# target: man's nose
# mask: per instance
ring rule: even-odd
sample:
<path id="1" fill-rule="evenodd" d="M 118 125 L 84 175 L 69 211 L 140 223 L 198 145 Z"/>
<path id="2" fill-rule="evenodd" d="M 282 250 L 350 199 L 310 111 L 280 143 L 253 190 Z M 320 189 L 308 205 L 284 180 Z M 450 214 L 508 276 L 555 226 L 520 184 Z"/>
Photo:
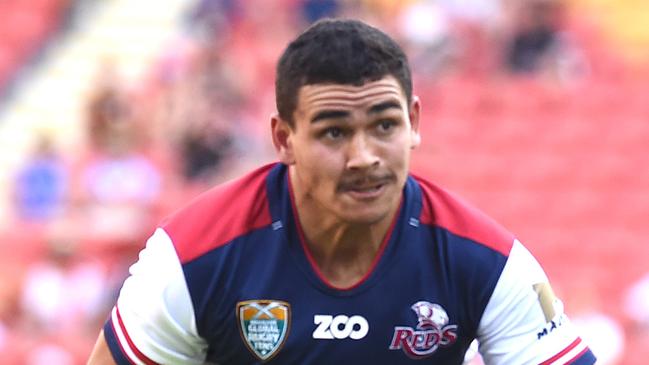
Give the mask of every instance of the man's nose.
<path id="1" fill-rule="evenodd" d="M 348 148 L 348 156 L 347 165 L 348 169 L 357 170 L 365 169 L 379 165 L 379 159 L 375 152 L 375 149 L 372 144 L 368 139 L 368 137 L 362 134 L 358 134 L 351 139 Z"/>

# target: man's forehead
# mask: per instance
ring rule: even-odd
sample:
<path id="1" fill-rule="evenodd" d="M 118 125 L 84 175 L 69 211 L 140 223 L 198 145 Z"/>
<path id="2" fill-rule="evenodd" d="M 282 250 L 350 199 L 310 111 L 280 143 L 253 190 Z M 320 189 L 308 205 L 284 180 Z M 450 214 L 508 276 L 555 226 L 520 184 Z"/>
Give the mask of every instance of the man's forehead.
<path id="1" fill-rule="evenodd" d="M 302 86 L 299 91 L 298 97 L 299 103 L 304 107 L 315 107 L 333 104 L 341 106 L 350 106 L 369 105 L 379 100 L 390 99 L 405 101 L 405 96 L 400 84 L 393 76 L 388 76 L 378 80 L 367 82 L 361 85 L 341 84 L 332 83 L 312 84 Z"/>

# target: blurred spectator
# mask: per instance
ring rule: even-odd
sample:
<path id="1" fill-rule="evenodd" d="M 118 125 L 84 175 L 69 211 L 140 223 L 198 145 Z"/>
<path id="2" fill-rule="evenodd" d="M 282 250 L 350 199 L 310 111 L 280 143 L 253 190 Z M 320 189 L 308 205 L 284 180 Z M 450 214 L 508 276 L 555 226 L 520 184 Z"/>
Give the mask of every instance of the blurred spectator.
<path id="1" fill-rule="evenodd" d="M 302 0 L 301 3 L 302 13 L 305 21 L 310 24 L 322 18 L 330 17 L 334 17 L 338 14 L 340 9 L 340 5 L 338 0 Z"/>
<path id="2" fill-rule="evenodd" d="M 17 173 L 14 183 L 14 195 L 15 211 L 18 219 L 23 222 L 46 223 L 62 214 L 65 207 L 68 190 L 68 173 L 66 164 L 56 150 L 51 140 L 46 136 L 41 136 L 32 155 L 27 160 L 25 164 Z"/>
<path id="3" fill-rule="evenodd" d="M 222 37 L 227 36 L 233 23 L 235 23 L 240 19 L 242 10 L 242 5 L 240 1 L 232 0 L 201 0 L 192 10 L 188 17 L 189 23 L 188 25 L 199 38 L 206 39 L 212 39 L 217 36 Z"/>
<path id="4" fill-rule="evenodd" d="M 243 102 L 245 99 L 243 92 L 239 87 L 236 66 L 226 62 L 227 59 L 224 54 L 225 48 L 220 47 L 218 43 L 208 44 L 198 48 L 198 51 L 193 60 L 192 68 L 186 76 L 188 79 L 188 92 L 191 93 L 193 98 L 200 98 L 209 103 L 218 103 L 233 109 L 238 109 L 243 106 Z"/>
<path id="5" fill-rule="evenodd" d="M 564 4 L 559 0 L 527 0 L 513 3 L 513 17 L 511 33 L 505 44 L 505 62 L 509 71 L 515 74 L 536 74 L 543 73 L 553 75 L 563 81 L 569 81 L 580 78 L 588 73 L 588 65 L 583 53 L 575 43 L 570 34 L 564 30 Z"/>
<path id="6" fill-rule="evenodd" d="M 73 232 L 65 226 L 58 226 L 56 230 L 51 230 L 46 252 L 39 259 L 33 259 L 24 269 L 25 273 L 19 297 L 20 310 L 11 325 L 14 336 L 11 343 L 13 353 L 10 357 L 18 364 L 40 364 L 44 363 L 63 364 L 80 364 L 86 358 L 92 343 L 89 334 L 95 332 L 105 316 L 107 305 L 112 298 L 107 266 L 104 258 L 91 259 L 81 252 Z"/>
<path id="7" fill-rule="evenodd" d="M 207 183 L 215 181 L 215 176 L 222 173 L 221 169 L 228 158 L 231 156 L 234 142 L 233 137 L 225 124 L 234 120 L 216 121 L 215 119 L 214 123 L 207 121 L 203 123 L 198 123 L 185 130 L 181 138 L 181 151 L 183 159 L 183 176 L 189 181 L 197 181 Z"/>
<path id="8" fill-rule="evenodd" d="M 51 242 L 46 256 L 40 261 L 34 262 L 27 268 L 22 295 L 22 308 L 28 328 L 33 328 L 31 332 L 40 334 L 82 331 L 90 326 L 94 326 L 99 317 L 103 317 L 105 296 L 107 292 L 105 271 L 99 261 L 93 260 L 85 260 L 79 256 L 76 245 L 66 240 L 55 239 Z"/>
<path id="9" fill-rule="evenodd" d="M 513 32 L 508 42 L 505 56 L 507 65 L 513 73 L 530 73 L 541 70 L 545 66 L 555 57 L 559 47 L 558 4 L 553 0 L 526 0 L 519 4 L 515 12 L 516 17 Z"/>
<path id="10" fill-rule="evenodd" d="M 111 130 L 118 124 L 128 123 L 130 115 L 130 105 L 126 94 L 121 83 L 120 77 L 113 60 L 105 59 L 98 69 L 98 77 L 95 83 L 95 90 L 88 103 L 87 118 L 87 125 L 90 141 L 93 147 L 98 148 L 105 148 L 109 142 Z"/>
<path id="11" fill-rule="evenodd" d="M 424 79 L 436 76 L 447 68 L 457 56 L 457 41 L 451 31 L 448 15 L 437 2 L 427 1 L 418 1 L 405 6 L 398 17 L 398 29 L 403 41 L 405 49 L 413 65 L 413 69 L 419 77 Z"/>
<path id="12" fill-rule="evenodd" d="M 242 130 L 242 119 L 239 110 L 246 110 L 247 99 L 236 70 L 229 64 L 224 62 L 224 46 L 200 42 L 191 57 L 185 70 L 181 71 L 183 76 L 179 82 L 171 85 L 173 89 L 169 95 L 168 105 L 170 109 L 165 119 L 167 124 L 166 134 L 160 137 L 166 139 L 165 143 L 169 142 L 170 137 L 175 153 L 178 157 L 179 172 L 185 182 L 203 184 L 212 184 L 216 177 L 223 173 L 223 168 L 235 156 L 236 138 L 235 130 Z"/>
<path id="13" fill-rule="evenodd" d="M 90 158 L 81 172 L 81 189 L 79 198 L 81 219 L 85 222 L 84 227 L 86 237 L 108 244 L 135 244 L 150 230 L 161 187 L 161 175 L 157 168 L 149 158 L 134 149 L 132 136 L 126 125 L 116 126 L 110 130 L 104 151 L 100 151 Z"/>
<path id="14" fill-rule="evenodd" d="M 472 76 L 487 76 L 498 68 L 500 53 L 501 35 L 506 17 L 501 0 L 434 0 L 446 15 L 449 25 L 449 31 L 452 36 L 455 66 L 460 73 Z"/>
<path id="15" fill-rule="evenodd" d="M 501 0 L 433 0 L 434 2 L 439 3 L 442 8 L 444 8 L 451 18 L 466 23 L 471 23 L 481 27 L 487 27 L 494 26 L 494 22 L 502 21 L 500 14 L 502 11 L 502 5 Z"/>

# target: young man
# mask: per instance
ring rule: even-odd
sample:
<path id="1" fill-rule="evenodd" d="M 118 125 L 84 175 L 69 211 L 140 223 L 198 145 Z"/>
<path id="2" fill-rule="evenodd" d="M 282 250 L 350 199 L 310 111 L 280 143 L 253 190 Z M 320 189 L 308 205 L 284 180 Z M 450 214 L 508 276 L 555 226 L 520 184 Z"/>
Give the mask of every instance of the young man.
<path id="1" fill-rule="evenodd" d="M 164 222 L 147 243 L 124 286 L 91 356 L 90 364 L 247 364 L 267 362 L 281 364 L 462 364 L 468 345 L 477 337 L 486 364 L 592 364 L 596 360 L 563 313 L 561 302 L 555 298 L 542 270 L 530 253 L 507 231 L 458 198 L 424 179 L 408 175 L 411 150 L 419 145 L 420 101 L 412 95 L 410 70 L 402 49 L 383 32 L 354 20 L 325 20 L 314 24 L 289 45 L 278 63 L 276 89 L 278 114 L 271 121 L 272 137 L 281 162 L 263 167 L 235 181 L 208 191 Z"/>

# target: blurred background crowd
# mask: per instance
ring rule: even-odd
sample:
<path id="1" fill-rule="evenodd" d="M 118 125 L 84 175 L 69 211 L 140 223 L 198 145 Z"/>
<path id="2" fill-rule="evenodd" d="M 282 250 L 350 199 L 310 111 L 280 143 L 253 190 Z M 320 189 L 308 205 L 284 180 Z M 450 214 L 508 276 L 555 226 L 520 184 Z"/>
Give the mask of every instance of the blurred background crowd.
<path id="1" fill-rule="evenodd" d="M 646 364 L 649 348 L 649 4 L 642 0 L 166 0 L 158 2 L 117 0 L 0 0 L 0 356 L 2 364 L 83 364 L 129 269 L 158 222 L 193 196 L 256 165 L 275 160 L 269 136 L 269 117 L 274 111 L 274 64 L 287 41 L 315 20 L 326 16 L 358 17 L 385 30 L 404 44 L 414 69 L 415 91 L 423 100 L 422 147 L 415 152 L 413 169 L 468 198 L 517 234 L 542 263 L 557 292 L 603 364 Z"/>

